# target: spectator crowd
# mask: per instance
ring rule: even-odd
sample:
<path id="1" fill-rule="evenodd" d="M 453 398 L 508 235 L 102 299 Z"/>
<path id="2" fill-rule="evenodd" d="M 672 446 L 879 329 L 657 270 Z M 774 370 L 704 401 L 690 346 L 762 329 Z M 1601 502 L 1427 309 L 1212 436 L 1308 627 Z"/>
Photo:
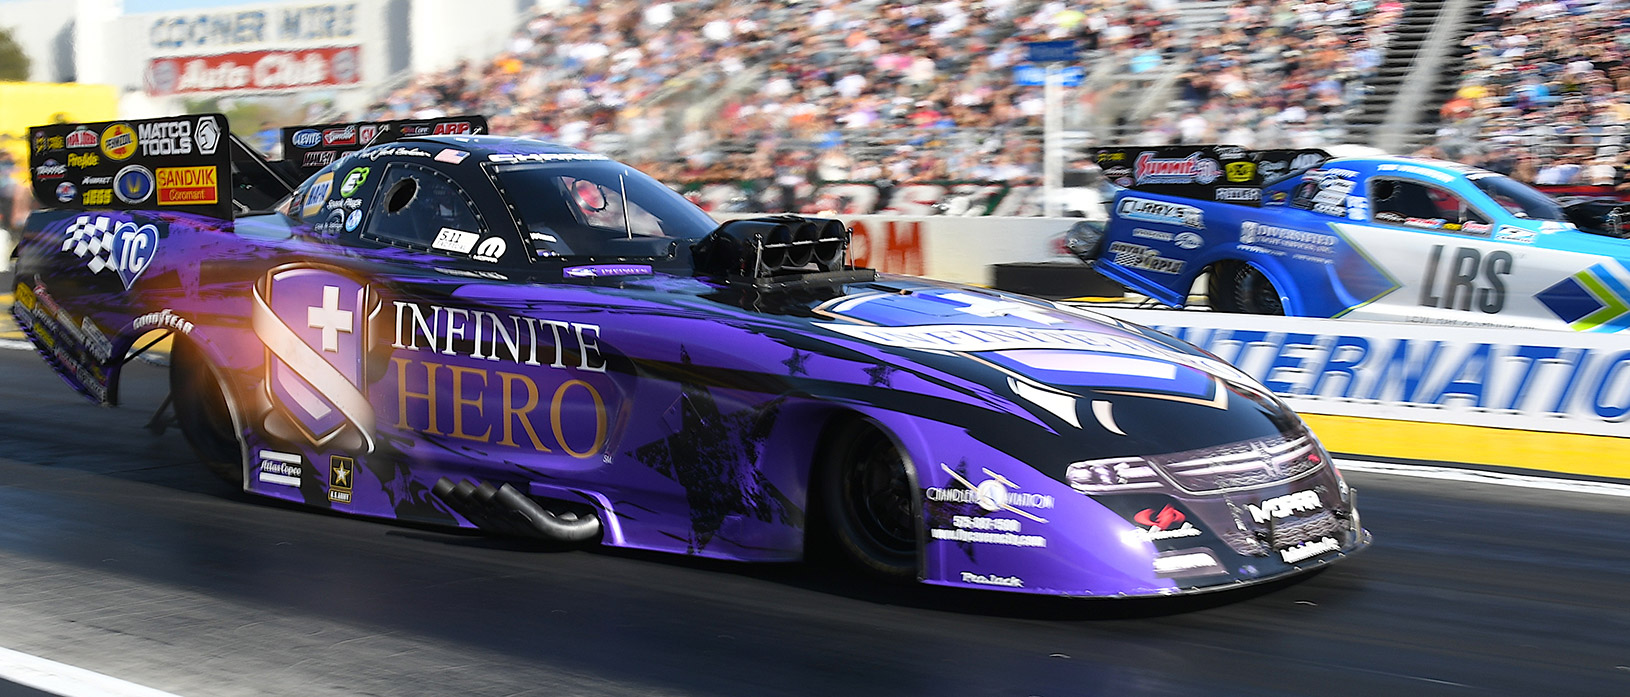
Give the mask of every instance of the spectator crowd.
<path id="1" fill-rule="evenodd" d="M 872 0 L 689 0 L 655 3 L 624 1 L 576 3 L 529 19 L 495 58 L 420 77 L 382 98 L 365 118 L 418 118 L 460 113 L 486 113 L 496 133 L 527 135 L 622 156 L 661 178 L 675 182 L 750 178 L 795 185 L 806 181 L 918 181 L 977 180 L 1031 183 L 1040 179 L 1043 89 L 1013 79 L 1029 40 L 1077 40 L 1090 83 L 1071 91 L 1068 109 L 1084 132 L 1148 144 L 1226 141 L 1248 146 L 1318 146 L 1340 142 L 1342 121 L 1380 60 L 1388 29 L 1403 11 L 1399 0 L 1235 0 L 1207 17 L 1177 0 L 947 0 L 921 3 Z"/>

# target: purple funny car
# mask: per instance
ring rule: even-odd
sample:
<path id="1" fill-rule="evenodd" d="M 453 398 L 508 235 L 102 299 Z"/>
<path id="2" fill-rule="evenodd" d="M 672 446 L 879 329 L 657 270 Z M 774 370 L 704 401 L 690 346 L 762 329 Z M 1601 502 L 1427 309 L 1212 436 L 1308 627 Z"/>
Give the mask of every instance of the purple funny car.
<path id="1" fill-rule="evenodd" d="M 847 263 L 848 230 L 838 221 L 779 215 L 719 224 L 663 184 L 606 157 L 531 140 L 438 132 L 425 124 L 339 124 L 302 130 L 369 133 L 348 150 L 306 159 L 294 134 L 282 162 L 266 162 L 231 135 L 220 114 L 34 128 L 33 162 L 68 162 L 67 172 L 34 188 L 50 209 L 31 216 L 17 262 L 15 315 L 41 353 L 72 387 L 99 403 L 117 403 L 120 366 L 156 336 L 173 336 L 171 384 L 177 422 L 206 465 L 248 492 L 353 514 L 479 529 L 488 533 L 753 561 L 792 561 L 823 544 L 876 575 L 933 584 L 1072 596 L 1140 596 L 1214 590 L 1309 571 L 1368 545 L 1350 490 L 1304 423 L 1255 380 L 1192 346 L 1147 329 L 1048 301 L 855 268 Z M 300 165 L 327 162 L 297 185 Z"/>

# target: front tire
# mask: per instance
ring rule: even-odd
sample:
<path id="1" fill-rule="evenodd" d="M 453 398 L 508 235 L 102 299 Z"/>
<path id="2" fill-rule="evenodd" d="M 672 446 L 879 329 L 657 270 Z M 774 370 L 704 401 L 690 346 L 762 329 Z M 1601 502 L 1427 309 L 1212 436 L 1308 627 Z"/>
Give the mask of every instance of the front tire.
<path id="1" fill-rule="evenodd" d="M 198 348 L 186 341 L 176 341 L 173 350 L 170 377 L 173 406 L 179 427 L 196 454 L 212 473 L 230 483 L 241 487 L 243 483 L 242 447 L 225 394 L 225 388 L 216 371 Z"/>
<path id="2" fill-rule="evenodd" d="M 878 427 L 867 423 L 858 423 L 841 430 L 827 451 L 820 473 L 820 490 L 823 514 L 839 552 L 848 560 L 868 573 L 890 580 L 909 580 L 916 577 L 919 527 L 915 499 L 915 485 L 909 463 L 895 442 Z"/>

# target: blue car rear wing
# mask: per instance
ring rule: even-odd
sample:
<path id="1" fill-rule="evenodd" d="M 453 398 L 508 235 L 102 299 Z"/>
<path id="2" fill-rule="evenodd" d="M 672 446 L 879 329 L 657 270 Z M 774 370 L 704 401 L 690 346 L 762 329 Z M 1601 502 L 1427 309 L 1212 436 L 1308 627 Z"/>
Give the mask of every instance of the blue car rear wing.
<path id="1" fill-rule="evenodd" d="M 1252 150 L 1233 145 L 1186 145 L 1182 146 L 1108 147 L 1094 149 L 1091 154 L 1107 180 L 1118 186 L 1135 190 L 1201 200 L 1224 202 L 1254 207 L 1261 206 L 1263 189 L 1321 165 L 1331 157 L 1328 153 L 1317 149 Z"/>

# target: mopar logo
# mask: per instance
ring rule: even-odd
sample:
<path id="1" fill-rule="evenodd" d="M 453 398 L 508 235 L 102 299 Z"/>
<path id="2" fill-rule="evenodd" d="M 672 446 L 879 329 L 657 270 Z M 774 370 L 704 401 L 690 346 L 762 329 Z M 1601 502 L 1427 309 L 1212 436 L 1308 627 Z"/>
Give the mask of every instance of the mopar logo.
<path id="1" fill-rule="evenodd" d="M 322 140 L 322 136 L 316 129 L 304 129 L 293 134 L 292 144 L 301 148 L 310 148 L 319 144 Z"/>

